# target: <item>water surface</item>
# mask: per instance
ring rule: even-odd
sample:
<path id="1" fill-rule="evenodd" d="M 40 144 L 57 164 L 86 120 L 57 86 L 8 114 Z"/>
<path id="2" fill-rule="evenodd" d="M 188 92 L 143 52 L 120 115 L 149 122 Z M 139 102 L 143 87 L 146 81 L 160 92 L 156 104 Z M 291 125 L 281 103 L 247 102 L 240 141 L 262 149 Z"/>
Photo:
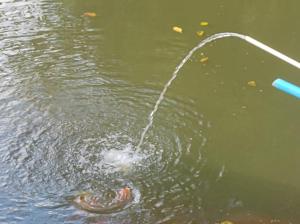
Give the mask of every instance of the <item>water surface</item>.
<path id="1" fill-rule="evenodd" d="M 198 51 L 184 67 L 168 91 L 154 118 L 153 125 L 147 134 L 140 152 L 135 151 L 143 129 L 147 124 L 147 118 L 165 84 L 180 61 L 202 38 L 194 34 L 199 30 L 205 30 L 206 36 L 219 32 L 231 31 L 250 35 L 299 61 L 299 1 L 263 1 L 191 1 L 187 2 L 175 1 L 89 1 L 5 0 L 0 3 L 0 163 L 0 223 L 212 223 L 235 216 L 288 220 L 294 223 L 299 223 L 300 183 L 298 176 L 300 151 L 298 134 L 300 125 L 298 100 L 272 89 L 271 82 L 278 76 L 299 84 L 298 70 L 240 40 L 232 39 L 219 40 Z M 83 191 L 102 192 L 112 189 L 117 189 L 127 184 L 135 190 L 135 199 L 127 208 L 113 214 L 99 215 L 86 213 L 75 208 L 66 198 Z M 83 12 L 92 11 L 97 13 L 97 17 L 83 17 Z M 171 30 L 174 25 L 183 27 L 182 35 Z M 200 21 L 209 21 L 209 27 L 199 27 Z M 209 57 L 208 63 L 204 64 L 199 61 L 204 55 Z M 247 81 L 255 80 L 257 84 L 255 88 L 248 86 Z"/>

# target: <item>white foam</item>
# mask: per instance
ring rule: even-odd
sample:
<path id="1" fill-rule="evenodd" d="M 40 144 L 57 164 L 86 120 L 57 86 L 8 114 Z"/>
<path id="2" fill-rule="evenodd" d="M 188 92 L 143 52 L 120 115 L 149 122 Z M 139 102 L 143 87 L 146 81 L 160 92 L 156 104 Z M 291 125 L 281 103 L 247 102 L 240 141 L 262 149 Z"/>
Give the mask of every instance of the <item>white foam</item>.
<path id="1" fill-rule="evenodd" d="M 136 152 L 132 146 L 131 145 L 127 145 L 122 149 L 106 149 L 101 152 L 101 163 L 106 172 L 112 172 L 121 171 L 128 172 L 144 158 L 142 154 Z"/>

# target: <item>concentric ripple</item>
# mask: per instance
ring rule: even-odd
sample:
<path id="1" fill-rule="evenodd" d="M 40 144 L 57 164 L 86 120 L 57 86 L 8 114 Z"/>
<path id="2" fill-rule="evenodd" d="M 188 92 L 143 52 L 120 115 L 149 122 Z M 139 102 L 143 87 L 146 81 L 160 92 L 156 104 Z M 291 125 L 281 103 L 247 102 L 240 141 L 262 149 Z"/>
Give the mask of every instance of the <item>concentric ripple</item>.
<path id="1" fill-rule="evenodd" d="M 199 179 L 201 169 L 205 164 L 205 156 L 206 132 L 210 125 L 204 116 L 196 110 L 196 103 L 183 97 L 166 96 L 154 118 L 153 125 L 145 137 L 144 142 L 139 153 L 136 149 L 142 129 L 146 124 L 148 115 L 161 91 L 159 87 L 154 88 L 136 85 L 121 78 L 124 74 L 122 60 L 117 58 L 107 58 L 99 52 L 103 51 L 101 29 L 92 29 L 85 17 L 73 17 L 63 10 L 62 3 L 43 1 L 5 1 L 0 4 L 0 34 L 3 38 L 0 44 L 3 51 L 0 57 L 1 64 L 0 89 L 0 136 L 1 150 L 0 167 L 1 211 L 0 222 L 19 223 L 40 223 L 47 219 L 49 223 L 76 222 L 92 220 L 114 223 L 122 223 L 163 222 L 188 211 L 198 215 L 201 210 L 201 191 L 203 183 Z M 133 190 L 134 200 L 119 211 L 102 217 L 80 212 L 65 199 L 84 191 L 101 194 L 127 186 Z"/>

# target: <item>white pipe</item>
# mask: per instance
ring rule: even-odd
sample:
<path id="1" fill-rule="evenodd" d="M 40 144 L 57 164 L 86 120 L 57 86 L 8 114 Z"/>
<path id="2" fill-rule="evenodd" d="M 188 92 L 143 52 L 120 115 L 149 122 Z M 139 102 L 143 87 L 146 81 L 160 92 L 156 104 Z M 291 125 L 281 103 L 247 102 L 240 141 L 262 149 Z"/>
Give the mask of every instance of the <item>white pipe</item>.
<path id="1" fill-rule="evenodd" d="M 276 50 L 258 41 L 253 38 L 248 36 L 243 36 L 245 37 L 241 39 L 243 39 L 257 47 L 265 51 L 282 60 L 300 69 L 300 63 L 297 61 L 291 58 Z"/>

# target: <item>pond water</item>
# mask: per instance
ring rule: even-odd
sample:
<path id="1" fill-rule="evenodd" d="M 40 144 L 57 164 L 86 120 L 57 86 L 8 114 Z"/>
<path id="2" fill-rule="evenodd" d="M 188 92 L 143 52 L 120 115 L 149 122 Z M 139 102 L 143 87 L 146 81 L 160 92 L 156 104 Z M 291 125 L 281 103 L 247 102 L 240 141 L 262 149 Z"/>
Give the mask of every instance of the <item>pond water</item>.
<path id="1" fill-rule="evenodd" d="M 144 1 L 108 1 L 96 0 L 82 1 L 60 0 L 1 0 L 0 5 L 0 168 L 0 223 L 190 223 L 212 224 L 227 220 L 238 220 L 241 224 L 261 222 L 300 223 L 300 180 L 298 176 L 300 152 L 299 147 L 300 108 L 297 100 L 274 89 L 271 84 L 275 78 L 280 77 L 299 84 L 300 80 L 297 69 L 238 39 L 225 39 L 216 41 L 200 49 L 184 66 L 166 94 L 140 149 L 136 149 L 149 115 L 165 84 L 185 55 L 205 37 L 215 33 L 232 31 L 249 35 L 298 60 L 300 56 L 299 1 L 259 1 L 235 0 L 225 1 Z M 121 188 L 127 185 L 133 190 L 134 199 L 122 209 L 108 214 L 93 214 L 77 209 L 68 198 L 84 191 L 103 193 Z M 173 25 L 182 27 L 183 33 L 177 33 L 172 30 Z M 96 17 L 81 16 L 86 12 L 96 12 Z M 198 24 L 202 21 L 208 21 L 208 26 L 202 27 Z M 196 31 L 205 31 L 204 37 L 197 36 Z M 248 81 L 255 81 L 256 87 L 247 85 Z M 209 60 L 204 63 L 199 62 L 206 56 Z"/>

